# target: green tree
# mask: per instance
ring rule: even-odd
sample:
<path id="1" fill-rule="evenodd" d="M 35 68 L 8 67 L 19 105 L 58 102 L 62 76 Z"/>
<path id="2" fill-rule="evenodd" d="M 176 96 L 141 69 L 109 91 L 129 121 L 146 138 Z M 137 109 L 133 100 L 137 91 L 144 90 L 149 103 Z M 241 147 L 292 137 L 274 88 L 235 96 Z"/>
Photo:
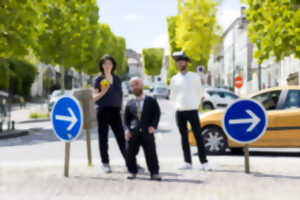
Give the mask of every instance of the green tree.
<path id="1" fill-rule="evenodd" d="M 300 49 L 299 45 L 300 41 L 300 18 L 299 3 L 295 0 L 266 0 L 262 1 L 252 0 L 244 0 L 243 2 L 247 3 L 248 7 L 246 12 L 247 16 L 247 20 L 249 21 L 248 28 L 248 34 L 251 42 L 255 44 L 257 48 L 254 55 L 258 60 L 259 64 L 263 62 L 263 60 L 267 59 L 271 56 L 274 56 L 278 61 L 287 56 L 294 54 L 296 58 L 300 58 Z"/>
<path id="2" fill-rule="evenodd" d="M 167 84 L 169 84 L 171 77 L 176 74 L 178 70 L 177 69 L 176 64 L 172 57 L 172 55 L 175 51 L 179 51 L 182 49 L 178 47 L 177 48 L 176 39 L 176 30 L 177 16 L 171 16 L 167 18 L 168 34 L 168 38 L 170 50 L 169 63 L 169 65 L 167 77 Z"/>
<path id="3" fill-rule="evenodd" d="M 0 69 L 1 73 L 0 84 L 0 90 L 7 90 L 9 87 L 9 64 L 6 59 L 1 59 L 0 62 Z"/>
<path id="4" fill-rule="evenodd" d="M 38 41 L 39 45 L 36 51 L 41 61 L 47 64 L 56 65 L 60 65 L 61 79 L 61 87 L 64 91 L 64 79 L 65 69 L 68 69 L 74 66 L 75 64 L 80 62 L 80 57 L 78 60 L 78 56 L 81 50 L 77 46 L 83 47 L 79 42 L 83 42 L 80 38 L 82 33 L 78 27 L 81 25 L 86 29 L 85 22 L 86 14 L 90 12 L 94 13 L 93 9 L 86 11 L 85 8 L 85 3 L 91 3 L 92 1 L 59 0 L 47 0 L 47 6 L 45 6 L 43 12 L 45 27 L 43 33 L 39 36 Z"/>
<path id="5" fill-rule="evenodd" d="M 36 44 L 36 40 L 39 33 L 42 29 L 41 10 L 40 11 L 41 6 L 45 4 L 45 1 L 33 0 L 0 0 L 0 22 L 1 20 L 0 29 L 0 57 L 4 58 L 8 58 L 12 56 L 23 56 L 29 54 L 29 49 Z"/>
<path id="6" fill-rule="evenodd" d="M 73 27 L 73 31 L 78 34 L 73 34 L 72 45 L 72 50 L 75 51 L 71 53 L 74 57 L 72 65 L 80 74 L 80 84 L 83 88 L 82 76 L 82 72 L 89 73 L 89 69 L 95 67 L 97 64 L 97 60 L 99 59 L 97 49 L 97 45 L 99 45 L 99 38 L 100 30 L 98 24 L 99 15 L 98 14 L 98 8 L 95 0 L 89 0 L 84 2 L 81 6 L 74 6 L 73 10 L 74 20 Z"/>
<path id="7" fill-rule="evenodd" d="M 117 69 L 116 74 L 120 76 L 120 77 L 124 77 L 126 75 L 127 69 L 126 48 L 126 42 L 124 38 L 116 36 L 111 30 L 109 26 L 109 25 L 101 23 L 98 25 L 100 29 L 100 35 L 98 40 L 97 55 L 98 59 L 97 62 L 103 55 L 107 54 L 111 55 L 116 61 L 117 65 Z M 98 71 L 98 67 L 96 67 L 97 65 L 92 69 L 89 69 L 91 74 L 92 73 L 97 73 Z"/>
<path id="8" fill-rule="evenodd" d="M 152 81 L 154 81 L 154 76 L 160 75 L 161 69 L 163 65 L 164 49 L 160 48 L 149 48 L 147 49 L 143 49 L 142 52 L 142 57 L 144 70 L 147 75 L 152 76 Z"/>
<path id="9" fill-rule="evenodd" d="M 217 3 L 213 0 L 178 0 L 178 13 L 176 31 L 176 44 L 181 47 L 186 53 L 189 57 L 203 65 L 207 66 L 208 59 L 214 48 L 219 42 L 220 40 L 219 34 L 220 28 L 217 24 L 216 15 L 216 9 Z"/>
<path id="10" fill-rule="evenodd" d="M 30 98 L 30 90 L 33 83 L 38 74 L 37 68 L 32 64 L 22 59 L 15 58 L 11 58 L 4 61 L 7 63 L 9 72 L 8 73 L 8 80 L 10 84 L 9 89 L 12 93 L 13 94 L 17 94 L 22 96 L 26 98 Z"/>
<path id="11" fill-rule="evenodd" d="M 169 61 L 170 65 L 169 65 L 166 83 L 169 84 L 171 79 L 173 75 L 175 75 L 178 71 L 176 64 L 173 58 L 172 59 L 172 54 L 176 51 L 181 51 L 182 49 L 176 42 L 176 29 L 178 22 L 178 16 L 172 16 L 167 18 L 168 32 L 168 36 L 170 51 Z M 201 64 L 200 61 L 192 60 L 190 64 L 188 66 L 188 70 L 192 71 L 196 71 L 198 65 L 199 66 Z"/>

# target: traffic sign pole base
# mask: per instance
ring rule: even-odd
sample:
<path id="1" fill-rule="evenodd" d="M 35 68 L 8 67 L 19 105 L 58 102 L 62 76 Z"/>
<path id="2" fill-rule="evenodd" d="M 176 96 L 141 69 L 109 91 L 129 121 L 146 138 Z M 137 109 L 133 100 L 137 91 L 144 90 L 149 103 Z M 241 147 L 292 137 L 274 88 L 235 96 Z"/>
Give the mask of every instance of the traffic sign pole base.
<path id="1" fill-rule="evenodd" d="M 245 166 L 245 173 L 249 174 L 250 172 L 249 156 L 249 150 L 248 145 L 247 143 L 244 147 L 244 152 Z"/>

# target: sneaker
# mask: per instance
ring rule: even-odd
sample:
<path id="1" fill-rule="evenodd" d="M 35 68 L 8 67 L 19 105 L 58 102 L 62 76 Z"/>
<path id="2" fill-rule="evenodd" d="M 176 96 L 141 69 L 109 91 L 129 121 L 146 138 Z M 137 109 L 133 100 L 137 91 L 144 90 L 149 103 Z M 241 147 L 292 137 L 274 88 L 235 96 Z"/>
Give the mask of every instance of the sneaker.
<path id="1" fill-rule="evenodd" d="M 204 163 L 202 165 L 202 170 L 205 171 L 212 171 L 212 169 L 208 162 Z"/>
<path id="2" fill-rule="evenodd" d="M 103 166 L 102 167 L 104 172 L 107 173 L 111 173 L 112 172 L 111 168 L 109 164 L 103 164 Z"/>
<path id="3" fill-rule="evenodd" d="M 126 178 L 130 180 L 136 179 L 136 174 L 131 174 Z"/>
<path id="4" fill-rule="evenodd" d="M 192 165 L 189 163 L 185 162 L 179 169 L 180 170 L 188 170 L 192 169 Z"/>
<path id="5" fill-rule="evenodd" d="M 138 173 L 144 173 L 145 172 L 145 168 L 144 168 L 138 164 L 137 165 Z"/>
<path id="6" fill-rule="evenodd" d="M 154 174 L 152 175 L 151 175 L 150 179 L 153 180 L 157 181 L 161 181 L 162 179 L 160 175 L 158 174 Z"/>

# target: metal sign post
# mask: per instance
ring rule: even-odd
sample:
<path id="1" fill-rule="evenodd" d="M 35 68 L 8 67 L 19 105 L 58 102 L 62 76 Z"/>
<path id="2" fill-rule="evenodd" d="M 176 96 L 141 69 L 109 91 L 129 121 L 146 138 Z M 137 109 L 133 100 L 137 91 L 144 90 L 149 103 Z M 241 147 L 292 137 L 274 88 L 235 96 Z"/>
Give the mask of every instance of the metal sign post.
<path id="1" fill-rule="evenodd" d="M 70 152 L 70 148 L 71 144 L 70 143 L 78 138 L 81 132 L 83 125 L 83 115 L 81 107 L 79 102 L 74 97 L 70 96 L 62 96 L 56 103 L 53 108 L 51 115 L 51 119 L 55 135 L 56 135 L 58 139 L 65 142 L 65 155 L 64 172 L 64 176 L 67 177 L 69 176 L 69 168 Z"/>
<path id="2" fill-rule="evenodd" d="M 257 140 L 263 135 L 266 129 L 267 125 L 267 116 L 265 110 L 262 105 L 255 101 L 250 99 L 241 99 L 236 101 L 228 107 L 224 115 L 223 120 L 223 127 L 224 131 L 229 138 L 234 141 L 241 144 L 245 144 L 244 148 L 245 168 L 245 173 L 250 173 L 249 155 L 248 144 Z"/>

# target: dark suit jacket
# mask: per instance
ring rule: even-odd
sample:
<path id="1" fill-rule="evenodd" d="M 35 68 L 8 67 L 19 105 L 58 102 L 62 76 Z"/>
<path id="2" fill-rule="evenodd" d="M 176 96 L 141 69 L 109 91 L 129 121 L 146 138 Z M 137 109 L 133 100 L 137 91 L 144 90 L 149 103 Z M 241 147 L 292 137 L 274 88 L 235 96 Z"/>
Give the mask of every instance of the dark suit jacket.
<path id="1" fill-rule="evenodd" d="M 134 99 L 129 100 L 126 106 L 125 111 L 125 127 L 130 130 L 131 134 L 135 134 L 139 131 L 141 131 L 145 133 L 148 133 L 148 127 L 152 126 L 156 129 L 157 129 L 161 114 L 159 105 L 155 99 L 151 97 L 146 95 L 145 97 L 141 115 L 141 120 L 138 120 L 137 111 L 137 107 L 136 100 Z"/>

